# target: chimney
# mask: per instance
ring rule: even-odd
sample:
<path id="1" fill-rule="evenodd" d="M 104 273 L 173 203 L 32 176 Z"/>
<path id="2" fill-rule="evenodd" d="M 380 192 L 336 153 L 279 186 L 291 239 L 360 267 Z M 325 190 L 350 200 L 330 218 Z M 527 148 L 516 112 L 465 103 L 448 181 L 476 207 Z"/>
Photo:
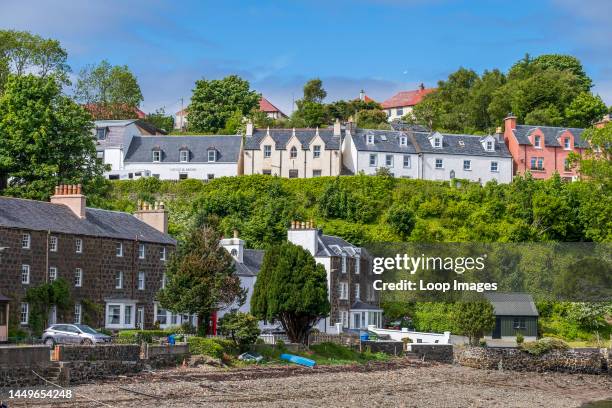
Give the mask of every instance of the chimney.
<path id="1" fill-rule="evenodd" d="M 424 83 L 420 83 L 419 87 L 420 91 L 426 90 L 425 89 L 425 87 Z"/>
<path id="2" fill-rule="evenodd" d="M 503 137 L 502 128 L 503 127 L 497 127 L 496 129 L 495 136 L 496 139 L 498 143 L 499 141 L 500 143 L 504 141 Z"/>
<path id="3" fill-rule="evenodd" d="M 363 89 L 361 89 L 359 95 L 359 99 L 360 101 L 364 101 L 365 99 L 365 93 Z"/>
<path id="4" fill-rule="evenodd" d="M 335 136 L 341 136 L 341 124 L 339 119 L 337 117 L 334 123 L 333 131 L 333 135 Z"/>
<path id="5" fill-rule="evenodd" d="M 506 118 L 504 120 L 504 128 L 505 132 L 507 132 L 516 128 L 516 123 L 517 119 L 514 115 L 514 114 L 510 112 Z"/>
<path id="6" fill-rule="evenodd" d="M 243 263 L 244 259 L 243 255 L 244 253 L 244 241 L 239 238 L 239 234 L 238 230 L 234 229 L 233 232 L 233 238 L 225 238 L 220 240 L 220 245 L 223 246 L 238 263 Z"/>
<path id="7" fill-rule="evenodd" d="M 168 214 L 163 202 L 156 202 L 152 205 L 146 202 L 142 202 L 138 201 L 138 208 L 134 215 L 138 219 L 143 222 L 163 233 L 168 233 Z"/>
<path id="8" fill-rule="evenodd" d="M 318 231 L 314 224 L 313 219 L 308 221 L 291 221 L 291 227 L 288 231 L 287 236 L 288 241 L 300 246 L 311 253 L 314 256 L 317 252 L 317 241 Z"/>
<path id="9" fill-rule="evenodd" d="M 62 185 L 64 184 L 55 187 L 54 195 L 50 197 L 50 202 L 54 204 L 61 204 L 69 207 L 76 216 L 80 218 L 86 218 L 86 198 L 82 193 L 80 184 L 74 185 Z"/>
<path id="10" fill-rule="evenodd" d="M 249 137 L 249 136 L 253 136 L 253 124 L 252 120 L 249 119 L 246 125 L 246 136 Z"/>

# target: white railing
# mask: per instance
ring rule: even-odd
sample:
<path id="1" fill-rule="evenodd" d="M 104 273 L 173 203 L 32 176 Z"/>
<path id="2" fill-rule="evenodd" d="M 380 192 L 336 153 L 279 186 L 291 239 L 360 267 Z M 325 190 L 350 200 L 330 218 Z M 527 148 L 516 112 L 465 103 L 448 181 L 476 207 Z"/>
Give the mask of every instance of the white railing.
<path id="1" fill-rule="evenodd" d="M 378 335 L 388 335 L 391 340 L 401 341 L 408 336 L 412 343 L 435 344 L 450 344 L 450 340 L 451 332 L 437 333 L 430 333 L 410 331 L 404 328 L 400 330 L 384 329 L 377 328 L 373 325 L 368 326 L 368 331 L 376 333 Z"/>
<path id="2" fill-rule="evenodd" d="M 289 343 L 289 340 L 287 336 L 283 334 L 262 334 L 258 337 L 263 340 L 265 345 L 266 344 L 274 345 L 276 344 L 278 340 L 282 340 L 285 343 Z"/>

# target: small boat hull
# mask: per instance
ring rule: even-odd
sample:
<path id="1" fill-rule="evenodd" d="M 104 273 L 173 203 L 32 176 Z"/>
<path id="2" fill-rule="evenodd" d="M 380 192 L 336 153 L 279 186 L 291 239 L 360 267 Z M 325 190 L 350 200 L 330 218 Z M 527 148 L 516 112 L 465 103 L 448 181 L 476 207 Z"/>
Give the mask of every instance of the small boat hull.
<path id="1" fill-rule="evenodd" d="M 316 362 L 310 359 L 309 359 L 299 356 L 288 354 L 281 354 L 280 357 L 283 360 L 304 366 L 312 368 L 316 365 Z"/>

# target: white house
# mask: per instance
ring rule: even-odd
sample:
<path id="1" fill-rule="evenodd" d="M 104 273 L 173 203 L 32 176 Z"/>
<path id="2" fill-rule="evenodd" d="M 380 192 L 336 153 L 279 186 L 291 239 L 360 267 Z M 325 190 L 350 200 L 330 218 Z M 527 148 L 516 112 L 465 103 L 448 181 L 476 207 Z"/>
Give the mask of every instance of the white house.
<path id="1" fill-rule="evenodd" d="M 381 103 L 382 108 L 387 114 L 389 121 L 399 120 L 405 115 L 411 113 L 415 105 L 417 105 L 428 94 L 436 90 L 433 88 L 426 88 L 422 83 L 418 90 L 404 91 L 399 92 L 390 98 Z"/>
<path id="2" fill-rule="evenodd" d="M 374 175 L 379 168 L 386 167 L 395 177 L 412 178 L 418 178 L 418 157 L 416 148 L 409 133 L 401 131 L 362 129 L 357 128 L 352 134 L 348 129 L 342 147 L 343 166 L 354 174 L 361 172 Z"/>
<path id="3" fill-rule="evenodd" d="M 206 180 L 227 176 L 236 176 L 238 172 L 238 163 L 240 156 L 242 140 L 242 136 L 229 135 L 225 136 L 153 136 L 133 137 L 123 163 L 123 175 L 133 179 L 137 173 L 158 178 L 164 180 L 175 180 L 192 178 Z"/>
<path id="4" fill-rule="evenodd" d="M 186 129 L 188 122 L 188 110 L 189 109 L 185 108 L 180 111 L 176 112 L 175 117 L 174 124 L 174 128 L 178 130 Z"/>
<path id="5" fill-rule="evenodd" d="M 443 134 L 436 132 L 412 132 L 419 155 L 418 172 L 418 178 L 433 180 L 465 179 L 483 184 L 489 181 L 495 180 L 500 183 L 511 183 L 513 175 L 512 157 L 504 142 L 497 136 L 490 135 L 486 136 Z"/>

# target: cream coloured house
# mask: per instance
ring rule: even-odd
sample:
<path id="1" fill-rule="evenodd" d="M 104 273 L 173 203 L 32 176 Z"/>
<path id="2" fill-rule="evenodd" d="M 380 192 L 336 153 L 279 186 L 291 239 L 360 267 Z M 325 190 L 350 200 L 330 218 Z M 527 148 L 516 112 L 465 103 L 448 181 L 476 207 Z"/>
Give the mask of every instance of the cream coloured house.
<path id="1" fill-rule="evenodd" d="M 342 161 L 341 152 L 341 144 L 342 130 L 339 121 L 331 129 L 254 129 L 252 124 L 247 124 L 246 137 L 244 145 L 242 170 L 244 175 L 257 174 L 264 174 L 290 178 L 306 178 L 322 176 L 335 176 L 340 174 Z"/>

